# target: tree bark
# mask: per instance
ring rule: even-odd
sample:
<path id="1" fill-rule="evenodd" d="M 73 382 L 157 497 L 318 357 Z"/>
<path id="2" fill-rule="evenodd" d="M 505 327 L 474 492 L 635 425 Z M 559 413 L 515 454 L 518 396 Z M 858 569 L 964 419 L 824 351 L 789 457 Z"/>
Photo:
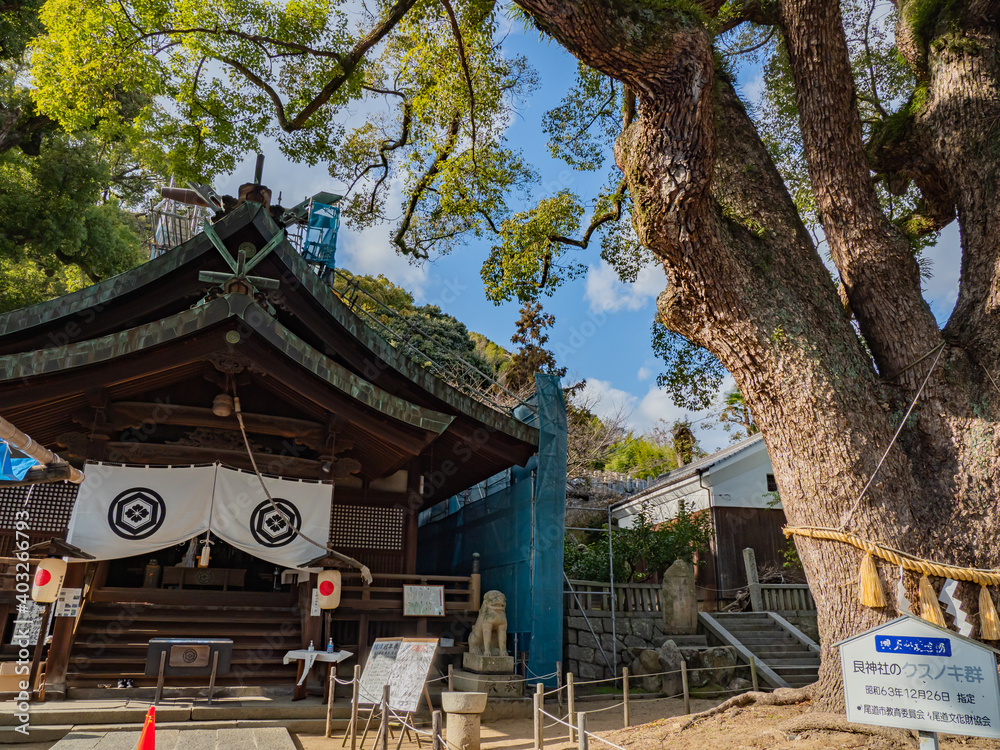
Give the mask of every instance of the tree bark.
<path id="1" fill-rule="evenodd" d="M 623 82 L 636 97 L 637 112 L 616 140 L 615 156 L 635 203 L 633 221 L 640 239 L 662 261 L 668 285 L 657 306 L 667 327 L 712 351 L 733 375 L 768 445 L 789 524 L 837 527 L 923 557 L 982 568 L 1000 565 L 1000 551 L 991 540 L 998 520 L 1000 429 L 996 421 L 1000 397 L 987 372 L 998 381 L 1000 242 L 997 200 L 1000 112 L 996 15 L 991 2 L 949 2 L 933 30 L 901 27 L 897 38 L 918 70 L 929 101 L 904 132 L 933 148 L 904 162 L 933 198 L 938 224 L 957 211 L 963 238 L 962 284 L 953 318 L 942 332 L 922 296 L 914 252 L 879 206 L 866 154 L 839 9 L 831 0 L 782 0 L 778 22 L 788 47 L 809 170 L 826 234 L 858 327 L 846 315 L 835 288 L 751 120 L 725 76 L 714 69 L 710 36 L 678 10 L 639 2 L 517 0 L 539 25 L 583 62 Z M 824 655 L 814 705 L 821 711 L 843 710 L 842 678 L 835 642 L 896 616 L 893 606 L 873 611 L 856 602 L 860 552 L 834 542 L 796 540 L 818 607 Z M 894 444 L 893 435 L 919 391 L 915 412 Z M 883 581 L 895 583 L 896 572 L 882 567 Z M 862 491 L 877 469 L 877 478 L 859 501 Z M 974 610 L 976 598 L 966 595 L 966 610 Z"/>

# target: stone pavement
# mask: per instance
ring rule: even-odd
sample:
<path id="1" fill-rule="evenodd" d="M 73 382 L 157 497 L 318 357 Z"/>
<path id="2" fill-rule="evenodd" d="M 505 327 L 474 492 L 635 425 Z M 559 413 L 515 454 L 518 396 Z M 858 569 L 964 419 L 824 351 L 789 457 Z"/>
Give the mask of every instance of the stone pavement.
<path id="1" fill-rule="evenodd" d="M 228 728 L 214 729 L 156 730 L 156 750 L 295 750 L 296 746 L 286 728 L 257 728 L 249 729 Z M 51 750 L 134 750 L 138 743 L 140 732 L 127 731 L 117 732 L 73 731 L 55 744 Z"/>

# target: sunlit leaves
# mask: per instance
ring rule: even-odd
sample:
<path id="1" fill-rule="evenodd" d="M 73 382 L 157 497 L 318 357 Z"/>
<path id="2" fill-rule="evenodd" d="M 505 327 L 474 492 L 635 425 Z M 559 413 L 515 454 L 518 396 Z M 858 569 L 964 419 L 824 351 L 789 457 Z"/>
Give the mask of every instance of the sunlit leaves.
<path id="1" fill-rule="evenodd" d="M 515 298 L 523 302 L 533 299 L 540 294 L 551 294 L 561 281 L 578 276 L 586 270 L 579 262 L 566 260 L 566 246 L 552 238 L 559 236 L 572 236 L 579 228 L 584 209 L 576 195 L 564 190 L 549 198 L 543 199 L 531 210 L 516 213 L 501 226 L 502 243 L 493 247 L 482 271 L 487 298 L 497 303 Z"/>
<path id="2" fill-rule="evenodd" d="M 578 63 L 577 79 L 558 107 L 548 111 L 543 118 L 543 128 L 549 137 L 549 148 L 553 157 L 562 159 L 568 164 L 579 170 L 595 170 L 602 167 L 615 137 L 620 129 L 620 104 L 619 87 L 613 80 L 582 63 Z"/>

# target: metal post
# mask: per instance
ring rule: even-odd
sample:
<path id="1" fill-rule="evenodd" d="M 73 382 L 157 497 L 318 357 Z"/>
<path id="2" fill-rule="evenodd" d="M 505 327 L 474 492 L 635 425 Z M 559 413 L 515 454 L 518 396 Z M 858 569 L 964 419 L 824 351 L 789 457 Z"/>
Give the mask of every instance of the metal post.
<path id="1" fill-rule="evenodd" d="M 153 705 L 158 705 L 162 696 L 162 694 L 164 683 L 164 673 L 167 653 L 164 649 L 160 655 L 157 683 Z"/>
<path id="2" fill-rule="evenodd" d="M 612 677 L 616 677 L 618 672 L 617 665 L 617 653 L 616 610 L 617 606 L 615 586 L 613 548 L 613 540 L 612 525 L 611 506 L 607 505 L 607 527 L 609 551 L 609 570 L 611 601 L 612 629 Z"/>
<path id="3" fill-rule="evenodd" d="M 938 750 L 939 746 L 938 741 L 938 736 L 937 732 L 919 730 L 919 746 L 920 750 Z"/>
<path id="4" fill-rule="evenodd" d="M 578 750 L 588 750 L 589 744 L 589 740 L 587 732 L 587 725 L 586 712 L 579 712 L 577 715 L 578 748 Z"/>
<path id="5" fill-rule="evenodd" d="M 681 663 L 681 672 L 684 708 L 684 714 L 688 716 L 691 712 L 689 687 L 686 661 L 682 660 Z"/>
<path id="6" fill-rule="evenodd" d="M 213 654 L 213 661 L 208 694 L 208 704 L 211 705 L 212 703 L 219 657 L 219 651 L 215 650 Z M 327 736 L 329 736 L 328 732 Z"/>
<path id="7" fill-rule="evenodd" d="M 758 676 L 756 666 L 755 658 L 751 655 L 750 662 L 750 667 L 752 686 L 754 691 L 759 691 Z"/>
<path id="8" fill-rule="evenodd" d="M 562 677 L 561 661 L 557 661 L 556 664 L 557 700 L 560 715 L 562 714 L 564 699 L 562 691 L 563 684 Z"/>
<path id="9" fill-rule="evenodd" d="M 629 667 L 623 667 L 623 696 L 624 718 L 624 726 L 627 727 L 631 726 L 630 717 Z"/>
<path id="10" fill-rule="evenodd" d="M 381 750 L 388 750 L 389 732 L 390 687 L 387 683 L 383 688 L 382 704 L 381 725 L 379 730 L 380 736 L 380 746 Z"/>
<path id="11" fill-rule="evenodd" d="M 536 692 L 533 696 L 534 734 L 534 750 L 542 750 L 544 746 L 543 721 L 542 709 L 543 703 L 543 697 L 540 692 Z"/>
<path id="12" fill-rule="evenodd" d="M 442 712 L 438 710 L 432 713 L 432 750 L 443 750 L 443 745 L 441 740 L 442 730 Z"/>
<path id="13" fill-rule="evenodd" d="M 453 683 L 454 669 L 452 664 L 448 664 L 447 682 L 448 690 L 449 692 L 454 690 Z"/>
<path id="14" fill-rule="evenodd" d="M 575 699 L 574 676 L 570 671 L 567 675 L 567 699 L 569 731 L 568 740 L 572 743 L 575 739 L 575 728 L 573 723 L 573 719 L 575 708 Z"/>

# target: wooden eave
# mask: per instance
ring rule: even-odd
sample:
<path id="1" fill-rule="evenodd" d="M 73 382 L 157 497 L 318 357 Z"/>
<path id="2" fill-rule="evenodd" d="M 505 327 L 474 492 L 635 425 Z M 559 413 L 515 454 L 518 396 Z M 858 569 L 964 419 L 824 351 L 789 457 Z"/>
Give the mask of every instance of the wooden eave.
<path id="1" fill-rule="evenodd" d="M 191 364 L 202 364 L 217 352 L 240 355 L 267 372 L 259 378 L 269 389 L 293 393 L 349 425 L 349 430 L 371 478 L 386 475 L 417 456 L 447 429 L 454 417 L 411 404 L 364 381 L 302 342 L 245 295 L 230 295 L 154 323 L 83 342 L 29 353 L 0 357 L 0 390 L 6 410 L 31 424 L 38 434 L 53 440 L 53 433 L 67 427 L 76 409 L 87 407 L 86 393 L 101 388 L 112 397 L 192 377 Z M 129 448 L 135 460 L 142 461 L 142 445 Z M 241 339 L 235 346 L 226 337 L 236 331 Z M 191 453 L 178 449 L 172 454 Z"/>

